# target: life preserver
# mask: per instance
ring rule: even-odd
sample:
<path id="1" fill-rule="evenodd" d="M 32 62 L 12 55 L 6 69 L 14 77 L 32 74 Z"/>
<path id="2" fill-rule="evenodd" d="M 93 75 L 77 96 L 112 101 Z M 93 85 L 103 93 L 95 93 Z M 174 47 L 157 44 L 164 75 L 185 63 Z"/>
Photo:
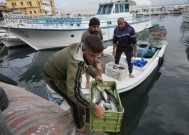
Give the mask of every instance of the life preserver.
<path id="1" fill-rule="evenodd" d="M 2 88 L 0 88 L 0 109 L 1 111 L 5 110 L 8 106 L 8 98 L 6 94 Z"/>
<path id="2" fill-rule="evenodd" d="M 160 57 L 159 58 L 158 63 L 159 67 L 163 67 L 162 66 L 164 62 L 164 56 Z"/>

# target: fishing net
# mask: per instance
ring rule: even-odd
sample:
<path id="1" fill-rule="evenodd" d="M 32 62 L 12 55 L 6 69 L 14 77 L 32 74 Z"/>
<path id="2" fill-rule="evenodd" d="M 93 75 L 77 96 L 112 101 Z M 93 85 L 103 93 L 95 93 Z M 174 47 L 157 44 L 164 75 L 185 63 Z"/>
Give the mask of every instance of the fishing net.
<path id="1" fill-rule="evenodd" d="M 150 42 L 154 40 L 166 40 L 166 37 L 167 33 L 165 28 L 163 27 L 165 26 L 156 26 L 148 28 L 147 28 L 142 31 L 138 33 L 137 34 L 137 39 L 139 40 L 150 41 Z"/>

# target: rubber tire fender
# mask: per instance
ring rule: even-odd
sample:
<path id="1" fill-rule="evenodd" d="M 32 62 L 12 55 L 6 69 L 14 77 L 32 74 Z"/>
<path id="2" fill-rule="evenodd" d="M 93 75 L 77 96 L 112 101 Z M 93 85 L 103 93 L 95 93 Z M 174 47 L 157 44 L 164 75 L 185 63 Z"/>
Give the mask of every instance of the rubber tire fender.
<path id="1" fill-rule="evenodd" d="M 5 110 L 8 106 L 8 98 L 4 90 L 0 87 L 0 109 L 1 111 Z"/>
<path id="2" fill-rule="evenodd" d="M 162 66 L 164 62 L 164 55 L 161 57 L 159 57 L 158 62 L 159 67 L 163 67 Z"/>

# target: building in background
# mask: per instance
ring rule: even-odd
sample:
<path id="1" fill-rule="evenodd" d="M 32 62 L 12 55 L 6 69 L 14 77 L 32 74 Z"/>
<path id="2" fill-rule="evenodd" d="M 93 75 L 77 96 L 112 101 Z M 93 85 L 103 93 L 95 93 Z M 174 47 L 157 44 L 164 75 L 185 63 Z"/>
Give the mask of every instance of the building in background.
<path id="1" fill-rule="evenodd" d="M 12 10 L 7 8 L 7 4 L 2 2 L 0 2 L 0 22 L 3 18 L 2 12 L 11 12 Z"/>
<path id="2" fill-rule="evenodd" d="M 55 13 L 55 7 L 54 0 L 6 0 L 7 4 L 7 8 L 8 8 L 15 12 L 19 12 L 23 13 L 27 15 L 33 15 L 31 16 L 40 15 L 54 15 Z"/>

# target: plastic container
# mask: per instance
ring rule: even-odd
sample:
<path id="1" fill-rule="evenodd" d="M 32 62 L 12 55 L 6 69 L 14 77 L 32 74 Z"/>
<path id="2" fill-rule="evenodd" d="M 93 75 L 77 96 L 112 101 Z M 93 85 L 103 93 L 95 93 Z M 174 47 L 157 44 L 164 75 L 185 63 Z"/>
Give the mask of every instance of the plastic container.
<path id="1" fill-rule="evenodd" d="M 147 44 L 141 43 L 143 44 L 138 44 L 137 49 L 138 54 L 136 55 L 139 57 L 145 57 L 148 52 L 149 48 L 149 46 L 151 45 Z"/>
<path id="2" fill-rule="evenodd" d="M 125 77 L 126 79 L 127 73 L 127 67 L 122 65 L 118 65 L 113 62 L 110 62 L 106 64 L 105 69 L 105 75 L 106 75 L 120 81 L 124 79 Z"/>
<path id="3" fill-rule="evenodd" d="M 111 87 L 113 89 L 116 96 L 116 98 L 118 102 L 118 112 L 105 111 L 104 118 L 96 118 L 93 114 L 91 110 L 90 112 L 90 130 L 93 131 L 111 132 L 119 132 L 120 130 L 121 125 L 124 111 L 124 107 L 123 109 L 122 104 L 118 93 L 117 88 L 116 82 L 112 81 L 104 81 L 104 83 L 103 84 L 99 84 L 100 87 Z M 93 94 L 93 88 L 96 84 L 96 81 L 92 81 L 91 84 L 91 92 L 90 96 L 92 100 Z"/>
<path id="4" fill-rule="evenodd" d="M 142 58 L 140 59 L 142 60 L 135 60 L 133 59 L 132 61 L 133 65 L 141 68 L 145 66 L 147 63 L 147 61 Z"/>

